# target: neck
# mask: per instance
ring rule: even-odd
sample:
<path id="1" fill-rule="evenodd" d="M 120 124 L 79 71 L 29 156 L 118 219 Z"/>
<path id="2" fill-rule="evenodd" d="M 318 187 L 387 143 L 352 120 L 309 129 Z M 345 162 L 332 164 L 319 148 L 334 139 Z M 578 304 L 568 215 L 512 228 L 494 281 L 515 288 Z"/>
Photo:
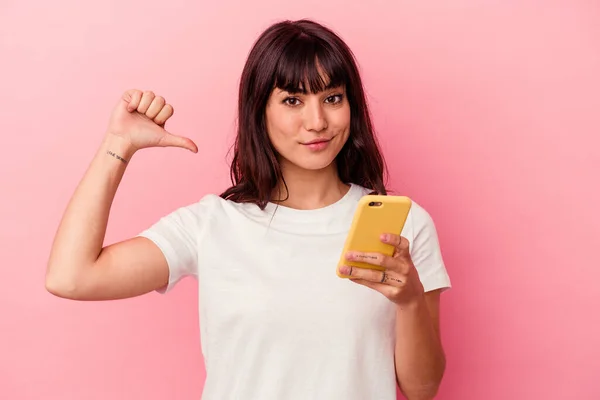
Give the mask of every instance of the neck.
<path id="1" fill-rule="evenodd" d="M 320 170 L 306 170 L 293 165 L 281 165 L 283 177 L 286 183 L 281 182 L 275 191 L 274 198 L 282 200 L 274 202 L 280 205 L 292 208 L 307 210 L 325 207 L 338 201 L 346 194 L 349 189 L 349 185 L 344 184 L 339 178 L 335 164 L 333 163 L 329 166 Z"/>

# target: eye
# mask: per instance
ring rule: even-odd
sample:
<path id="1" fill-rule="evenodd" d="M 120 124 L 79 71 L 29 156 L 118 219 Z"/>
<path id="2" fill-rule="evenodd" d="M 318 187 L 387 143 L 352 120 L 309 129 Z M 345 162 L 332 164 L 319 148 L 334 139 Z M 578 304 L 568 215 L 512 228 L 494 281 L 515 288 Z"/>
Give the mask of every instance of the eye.
<path id="1" fill-rule="evenodd" d="M 284 105 L 285 104 L 291 106 L 297 106 L 300 102 L 300 100 L 298 98 L 294 97 L 288 97 L 283 100 Z"/>
<path id="2" fill-rule="evenodd" d="M 333 95 L 328 97 L 326 100 L 327 103 L 333 104 L 337 104 L 341 103 L 343 99 L 343 95 L 341 94 L 336 94 L 338 95 Z"/>

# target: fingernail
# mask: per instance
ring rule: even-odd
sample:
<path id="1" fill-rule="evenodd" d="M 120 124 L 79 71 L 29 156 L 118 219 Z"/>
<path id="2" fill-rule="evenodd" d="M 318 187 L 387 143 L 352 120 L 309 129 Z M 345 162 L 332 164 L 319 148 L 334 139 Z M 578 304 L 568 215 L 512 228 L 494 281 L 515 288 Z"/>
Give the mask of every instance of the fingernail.
<path id="1" fill-rule="evenodd" d="M 389 235 L 387 234 L 382 234 L 381 236 L 381 240 L 383 241 L 387 241 L 385 242 L 389 241 Z"/>
<path id="2" fill-rule="evenodd" d="M 340 269 L 339 268 L 341 274 L 346 275 L 350 272 L 350 268 L 347 266 L 341 266 Z"/>
<path id="3" fill-rule="evenodd" d="M 351 260 L 354 258 L 354 253 L 350 252 L 349 252 L 347 253 L 346 254 L 346 259 Z"/>

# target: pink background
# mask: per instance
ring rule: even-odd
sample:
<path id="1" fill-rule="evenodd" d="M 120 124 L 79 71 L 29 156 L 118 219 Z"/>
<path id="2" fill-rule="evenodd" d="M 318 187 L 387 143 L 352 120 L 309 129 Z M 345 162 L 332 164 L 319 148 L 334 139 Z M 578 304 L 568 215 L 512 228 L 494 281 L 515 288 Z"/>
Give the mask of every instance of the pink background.
<path id="1" fill-rule="evenodd" d="M 53 1 L 3 1 L 0 6 L 1 68 L 0 120 L 2 124 L 0 220 L 2 287 L 0 294 L 0 397 L 6 399 L 199 399 L 205 375 L 200 351 L 195 281 L 188 279 L 166 298 L 153 294 L 118 302 L 78 303 L 55 298 L 44 290 L 44 275 L 51 242 L 65 206 L 99 144 L 111 109 L 124 89 L 151 89 L 167 98 L 176 110 L 169 129 L 194 139 L 201 149 L 198 155 L 178 149 L 151 149 L 138 154 L 128 169 L 112 209 L 106 244 L 130 237 L 175 208 L 222 189 L 228 182 L 226 153 L 233 137 L 237 83 L 247 52 L 258 34 L 276 19 L 310 17 L 333 27 L 349 43 L 359 59 L 375 120 L 393 177 L 392 188 L 417 200 L 428 209 L 436 221 L 454 288 L 443 296 L 442 328 L 449 363 L 439 399 L 600 399 L 600 297 L 599 282 L 600 216 L 598 209 L 600 173 L 600 4 L 595 1 L 368 1 L 265 1 Z"/>

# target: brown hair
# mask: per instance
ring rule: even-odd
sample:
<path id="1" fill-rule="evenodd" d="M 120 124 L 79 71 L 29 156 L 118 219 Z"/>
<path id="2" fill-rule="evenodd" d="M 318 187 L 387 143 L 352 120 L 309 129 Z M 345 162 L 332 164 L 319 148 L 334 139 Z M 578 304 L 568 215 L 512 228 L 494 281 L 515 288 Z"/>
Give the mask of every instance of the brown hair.
<path id="1" fill-rule="evenodd" d="M 230 170 L 232 186 L 221 194 L 222 198 L 238 202 L 251 202 L 263 209 L 271 199 L 273 191 L 283 179 L 276 152 L 271 143 L 266 130 L 265 111 L 268 100 L 273 89 L 280 88 L 290 92 L 304 92 L 308 86 L 312 93 L 317 93 L 329 87 L 345 86 L 351 113 L 350 132 L 348 140 L 336 158 L 339 177 L 345 183 L 355 183 L 381 194 L 387 194 L 384 182 L 385 164 L 375 137 L 361 79 L 351 50 L 333 31 L 313 21 L 304 19 L 296 21 L 284 21 L 273 24 L 258 38 L 250 52 L 243 70 L 239 87 L 237 136 L 233 147 L 234 155 Z M 320 72 L 326 75 L 327 83 Z"/>

